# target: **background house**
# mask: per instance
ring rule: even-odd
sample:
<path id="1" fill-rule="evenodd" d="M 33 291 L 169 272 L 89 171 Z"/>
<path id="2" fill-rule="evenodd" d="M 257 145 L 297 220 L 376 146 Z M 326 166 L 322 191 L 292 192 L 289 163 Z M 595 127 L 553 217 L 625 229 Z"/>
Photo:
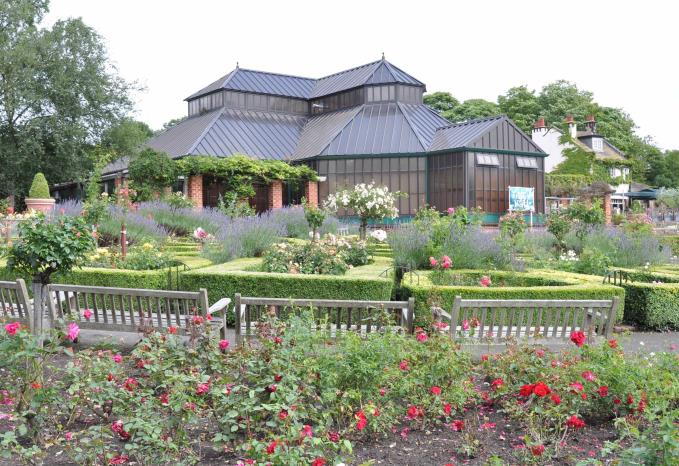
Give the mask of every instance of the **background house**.
<path id="1" fill-rule="evenodd" d="M 398 200 L 401 215 L 411 215 L 428 203 L 442 211 L 453 206 L 481 207 L 488 213 L 487 222 L 494 222 L 507 210 L 509 185 L 535 188 L 536 213 L 544 212 L 544 151 L 507 117 L 497 116 L 453 125 L 423 103 L 425 84 L 383 59 L 317 79 L 250 70 L 239 67 L 186 98 L 189 117 L 150 140 L 146 145 L 176 158 L 200 155 L 226 157 L 236 154 L 308 164 L 322 176 L 318 191 L 321 201 L 329 194 L 358 183 L 372 181 L 409 195 Z M 214 206 L 225 188 L 218 178 L 206 176 L 198 180 L 181 180 L 178 186 L 200 206 Z M 269 206 L 296 202 L 302 194 L 284 185 L 279 203 L 264 202 L 273 195 L 270 186 L 261 185 L 251 203 L 261 211 Z M 105 167 L 103 180 L 120 179 L 125 176 L 127 161 L 123 158 Z"/>

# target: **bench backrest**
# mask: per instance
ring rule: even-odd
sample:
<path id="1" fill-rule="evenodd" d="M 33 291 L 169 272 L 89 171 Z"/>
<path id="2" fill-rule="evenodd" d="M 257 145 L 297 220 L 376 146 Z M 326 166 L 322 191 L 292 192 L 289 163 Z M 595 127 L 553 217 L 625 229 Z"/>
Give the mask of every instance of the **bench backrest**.
<path id="1" fill-rule="evenodd" d="M 337 328 L 351 329 L 368 333 L 379 330 L 382 326 L 380 317 L 383 311 L 391 311 L 394 316 L 394 324 L 399 326 L 409 333 L 413 333 L 414 303 L 414 298 L 404 301 L 365 301 L 343 300 L 266 298 L 262 297 L 245 297 L 236 293 L 234 303 L 236 323 L 235 327 L 237 338 L 254 336 L 254 323 L 260 320 L 265 313 L 272 310 L 280 317 L 282 311 L 300 309 L 312 309 L 317 320 L 323 320 L 329 325 L 333 325 Z"/>
<path id="2" fill-rule="evenodd" d="M 33 316 L 26 285 L 23 279 L 18 279 L 14 282 L 6 281 L 0 281 L 0 316 L 3 320 L 20 322 L 28 324 L 32 329 L 32 320 Z"/>
<path id="3" fill-rule="evenodd" d="M 511 337 L 516 338 L 555 338 L 568 339 L 572 331 L 579 330 L 585 332 L 589 340 L 595 332 L 598 336 L 605 335 L 608 339 L 611 335 L 615 321 L 620 298 L 615 297 L 611 300 L 469 300 L 456 296 L 451 315 L 450 335 L 454 338 L 468 325 L 473 329 L 475 337 L 498 341 Z"/>
<path id="4" fill-rule="evenodd" d="M 186 315 L 200 315 L 205 316 L 208 310 L 208 298 L 206 289 L 201 289 L 197 292 L 123 288 L 99 287 L 59 284 L 50 284 L 48 288 L 48 306 L 52 320 L 63 319 L 76 320 L 82 328 L 127 331 L 136 331 L 140 327 L 164 328 L 173 326 L 183 329 Z M 92 314 L 88 320 L 84 316 L 84 312 L 88 308 Z"/>

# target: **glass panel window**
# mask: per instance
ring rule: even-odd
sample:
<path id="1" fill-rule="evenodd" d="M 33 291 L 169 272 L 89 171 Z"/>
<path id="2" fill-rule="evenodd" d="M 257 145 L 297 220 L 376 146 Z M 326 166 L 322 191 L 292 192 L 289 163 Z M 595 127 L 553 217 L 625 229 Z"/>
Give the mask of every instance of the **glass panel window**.
<path id="1" fill-rule="evenodd" d="M 499 166 L 499 157 L 495 154 L 490 154 L 476 153 L 476 161 L 477 165 L 482 165 Z"/>
<path id="2" fill-rule="evenodd" d="M 538 168 L 537 159 L 533 157 L 516 157 L 516 161 L 517 167 L 522 168 L 532 169 L 536 169 Z"/>

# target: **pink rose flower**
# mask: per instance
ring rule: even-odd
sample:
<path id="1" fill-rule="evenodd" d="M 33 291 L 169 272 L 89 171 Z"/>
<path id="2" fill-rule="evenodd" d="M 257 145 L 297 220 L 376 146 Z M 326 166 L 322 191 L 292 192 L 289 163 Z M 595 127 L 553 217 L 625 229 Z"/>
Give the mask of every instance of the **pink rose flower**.
<path id="1" fill-rule="evenodd" d="M 78 326 L 75 322 L 71 322 L 68 326 L 67 338 L 72 341 L 75 341 L 78 337 L 80 330 Z"/>
<path id="2" fill-rule="evenodd" d="M 20 325 L 18 322 L 15 322 L 5 325 L 5 331 L 6 331 L 8 335 L 12 336 L 16 334 L 20 327 Z"/>
<path id="3" fill-rule="evenodd" d="M 484 276 L 480 279 L 479 283 L 481 286 L 486 287 L 490 286 L 492 283 L 490 277 L 486 276 Z"/>
<path id="4" fill-rule="evenodd" d="M 231 343 L 227 340 L 224 339 L 219 341 L 219 346 L 220 350 L 224 351 L 229 348 L 230 344 Z"/>
<path id="5" fill-rule="evenodd" d="M 119 364 L 120 363 L 122 362 L 122 356 L 119 354 L 115 354 L 113 357 L 114 362 Z"/>
<path id="6" fill-rule="evenodd" d="M 89 309 L 85 309 L 83 313 L 84 318 L 89 321 L 92 315 L 92 311 Z"/>
<path id="7" fill-rule="evenodd" d="M 433 268 L 434 267 L 438 265 L 438 261 L 433 257 L 429 257 L 430 264 Z"/>

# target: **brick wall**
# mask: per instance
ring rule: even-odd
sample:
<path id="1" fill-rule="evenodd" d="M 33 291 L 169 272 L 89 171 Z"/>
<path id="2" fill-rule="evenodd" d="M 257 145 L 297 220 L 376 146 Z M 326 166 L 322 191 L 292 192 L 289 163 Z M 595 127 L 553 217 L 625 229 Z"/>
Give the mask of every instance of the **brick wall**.
<path id="1" fill-rule="evenodd" d="M 612 221 L 612 207 L 611 194 L 605 194 L 604 197 L 603 203 L 604 215 L 605 213 L 606 224 L 610 224 Z"/>
<path id="2" fill-rule="evenodd" d="M 269 187 L 268 194 L 268 208 L 272 209 L 283 208 L 283 185 L 281 181 L 273 181 Z"/>
<path id="3" fill-rule="evenodd" d="M 202 175 L 191 175 L 188 180 L 188 187 L 187 194 L 188 198 L 192 201 L 196 209 L 203 209 L 203 179 Z"/>
<path id="4" fill-rule="evenodd" d="M 307 181 L 305 184 L 305 194 L 304 194 L 308 204 L 312 206 L 318 207 L 319 200 L 318 195 L 318 182 L 314 181 Z"/>

